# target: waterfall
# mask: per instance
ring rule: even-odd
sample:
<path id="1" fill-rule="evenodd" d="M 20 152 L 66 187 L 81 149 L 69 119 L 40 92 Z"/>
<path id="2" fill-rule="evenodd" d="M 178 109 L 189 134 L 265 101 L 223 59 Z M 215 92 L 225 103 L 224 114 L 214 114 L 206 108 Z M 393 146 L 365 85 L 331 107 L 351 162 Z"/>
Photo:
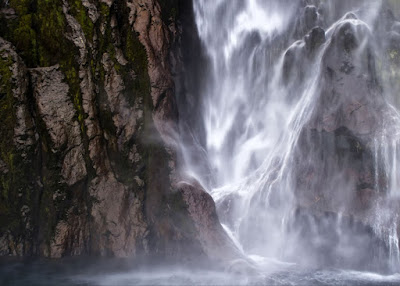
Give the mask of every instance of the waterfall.
<path id="1" fill-rule="evenodd" d="M 382 59 L 387 51 L 387 41 L 377 36 L 387 24 L 382 14 L 385 9 L 380 1 L 288 1 L 274 0 L 266 1 L 194 0 L 194 12 L 198 33 L 208 59 L 209 69 L 200 92 L 202 121 L 205 131 L 205 149 L 214 182 L 208 189 L 216 203 L 220 220 L 231 237 L 249 257 L 265 257 L 310 265 L 329 265 L 359 268 L 388 268 L 396 272 L 399 265 L 399 253 L 397 203 L 399 196 L 400 117 L 393 99 L 393 90 L 382 78 L 382 73 L 387 67 Z M 187 162 L 188 172 L 195 169 Z M 203 177 L 197 173 L 197 179 L 202 183 Z"/>

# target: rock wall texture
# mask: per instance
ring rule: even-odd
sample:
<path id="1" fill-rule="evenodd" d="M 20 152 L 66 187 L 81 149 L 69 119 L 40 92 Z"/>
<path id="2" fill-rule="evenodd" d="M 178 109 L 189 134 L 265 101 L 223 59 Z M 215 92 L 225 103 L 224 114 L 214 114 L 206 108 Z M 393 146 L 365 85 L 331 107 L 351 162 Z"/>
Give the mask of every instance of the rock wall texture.
<path id="1" fill-rule="evenodd" d="M 297 68 L 307 67 L 308 56 L 315 56 L 314 50 L 324 43 L 318 73 L 317 97 L 314 98 L 315 104 L 308 121 L 302 129 L 294 151 L 293 166 L 293 181 L 298 208 L 293 213 L 293 227 L 299 234 L 298 247 L 304 250 L 319 265 L 325 264 L 336 267 L 382 270 L 389 268 L 390 244 L 381 234 L 382 230 L 386 232 L 400 233 L 400 228 L 390 229 L 393 225 L 398 226 L 398 200 L 390 195 L 387 172 L 382 159 L 378 159 L 377 150 L 392 140 L 398 140 L 399 122 L 394 106 L 398 107 L 395 100 L 388 100 L 388 80 L 394 81 L 392 94 L 398 95 L 398 74 L 394 73 L 388 75 L 386 71 L 399 69 L 396 61 L 398 45 L 391 37 L 398 21 L 393 4 L 385 0 L 376 11 L 376 18 L 369 26 L 353 13 L 344 13 L 359 1 L 355 0 L 325 5 L 322 1 L 309 1 L 303 9 L 305 16 L 307 11 L 314 11 L 311 26 L 323 25 L 329 18 L 318 17 L 316 10 L 331 8 L 331 13 L 320 14 L 338 16 L 342 19 L 332 30 L 324 33 L 321 27 L 311 29 L 304 38 L 304 45 L 299 49 L 293 46 L 285 55 L 285 73 L 289 82 L 302 71 Z M 346 239 L 350 240 L 355 253 L 361 253 L 355 258 L 349 258 L 346 252 L 341 253 L 340 249 L 347 244 Z M 395 223 L 391 224 L 378 216 L 386 210 Z M 303 16 L 299 22 L 308 22 L 307 17 Z M 366 13 L 360 8 L 359 15 Z"/>
<path id="2" fill-rule="evenodd" d="M 179 27 L 179 11 L 190 8 L 191 1 L 163 0 L 33 0 L 12 0 L 0 3 L 0 231 L 0 255 L 61 257 L 71 255 L 133 256 L 182 257 L 210 257 L 217 261 L 220 257 L 214 245 L 211 251 L 207 248 L 218 241 L 217 245 L 224 245 L 224 251 L 235 251 L 219 224 L 212 199 L 195 183 L 182 182 L 177 167 L 179 130 L 172 61 L 177 71 L 180 58 L 173 53 L 181 35 Z M 212 235 L 209 229 L 218 229 Z"/>

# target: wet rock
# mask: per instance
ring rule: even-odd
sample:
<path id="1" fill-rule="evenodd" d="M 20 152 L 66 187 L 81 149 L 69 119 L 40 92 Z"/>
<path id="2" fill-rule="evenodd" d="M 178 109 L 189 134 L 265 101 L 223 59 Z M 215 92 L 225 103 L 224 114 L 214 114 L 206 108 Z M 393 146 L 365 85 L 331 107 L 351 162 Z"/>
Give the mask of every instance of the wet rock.
<path id="1" fill-rule="evenodd" d="M 74 147 L 65 155 L 63 163 L 62 168 L 61 174 L 66 181 L 68 185 L 73 185 L 86 177 L 87 171 L 83 155 L 84 154 L 84 150 L 82 145 L 77 146 L 79 147 Z"/>
<path id="2" fill-rule="evenodd" d="M 297 41 L 287 50 L 284 56 L 282 71 L 282 77 L 285 84 L 290 84 L 290 82 L 297 84 L 302 81 L 304 73 L 300 72 L 301 69 L 297 68 L 304 65 L 304 59 L 305 61 L 304 53 L 305 55 L 304 46 L 304 41 Z"/>
<path id="3" fill-rule="evenodd" d="M 112 7 L 110 6 L 113 4 L 114 0 L 101 0 L 102 3 L 105 3 L 108 7 Z"/>
<path id="4" fill-rule="evenodd" d="M 295 167 L 297 180 L 296 187 L 297 191 L 296 194 L 299 204 L 303 206 L 314 207 L 332 211 L 339 210 L 347 211 L 353 214 L 360 214 L 369 207 L 377 192 L 376 190 L 370 195 L 371 201 L 362 200 L 358 188 L 373 188 L 377 185 L 371 176 L 375 172 L 373 155 L 370 149 L 360 137 L 356 136 L 346 128 L 342 127 L 333 132 L 319 131 L 312 129 L 304 129 L 299 139 L 296 152 L 297 154 Z M 329 176 L 336 173 L 336 177 Z"/>
<path id="5" fill-rule="evenodd" d="M 303 40 L 299 40 L 294 43 L 289 47 L 284 56 L 282 71 L 282 77 L 285 85 L 292 86 L 299 86 L 303 83 L 307 73 L 307 67 L 311 64 L 316 52 L 321 45 L 325 43 L 326 40 L 325 35 L 325 31 L 320 27 L 314 27 L 308 34 L 304 36 Z M 288 100 L 292 100 L 295 98 L 291 98 Z"/>
<path id="6" fill-rule="evenodd" d="M 322 68 L 323 70 L 324 84 L 321 88 L 321 95 L 316 113 L 312 125 L 321 130 L 332 131 L 342 126 L 347 128 L 356 135 L 363 135 L 370 134 L 377 130 L 376 126 L 380 121 L 378 114 L 383 106 L 383 98 L 377 80 L 374 55 L 372 54 L 371 39 L 371 35 L 367 26 L 361 22 L 351 22 L 346 21 L 338 25 L 333 33 L 330 45 L 327 48 L 323 56 Z"/>
<path id="7" fill-rule="evenodd" d="M 396 22 L 398 21 L 394 22 L 392 26 L 391 25 L 391 30 L 395 32 L 400 33 L 400 22 Z"/>
<path id="8" fill-rule="evenodd" d="M 242 256 L 240 252 L 227 235 L 219 222 L 215 207 L 215 203 L 209 194 L 201 188 L 201 186 L 196 183 L 192 183 L 180 182 L 177 187 L 183 198 L 190 216 L 193 221 L 197 231 L 198 231 L 198 238 L 204 250 L 208 257 L 215 261 L 227 261 L 239 258 Z"/>
<path id="9" fill-rule="evenodd" d="M 241 275 L 245 276 L 254 275 L 260 274 L 259 273 L 256 268 L 247 261 L 244 259 L 237 259 L 231 262 L 230 262 L 226 270 L 226 271 L 235 275 Z"/>
<path id="10" fill-rule="evenodd" d="M 14 9 L 7 7 L 8 8 L 4 8 L 0 9 L 0 14 L 4 16 L 5 18 L 5 19 L 9 20 L 13 20 L 17 18 L 17 16 Z"/>
<path id="11" fill-rule="evenodd" d="M 34 124 L 27 105 L 28 101 L 27 97 L 28 81 L 26 74 L 26 68 L 22 60 L 16 52 L 12 44 L 0 38 L 0 55 L 3 60 L 11 60 L 10 73 L 11 71 L 11 80 L 9 84 L 12 85 L 12 91 L 15 102 L 15 125 L 8 127 L 14 129 L 13 139 L 15 144 L 18 149 L 26 153 L 30 147 L 34 144 L 35 141 Z"/>
<path id="12" fill-rule="evenodd" d="M 34 92 L 40 114 L 46 124 L 47 129 L 54 145 L 54 149 L 59 149 L 68 142 L 69 125 L 71 125 L 72 130 L 76 133 L 76 129 L 78 129 L 78 134 L 74 135 L 79 135 L 79 125 L 77 124 L 70 124 L 75 114 L 72 101 L 70 100 L 69 93 L 69 87 L 64 81 L 64 75 L 59 70 L 59 65 L 47 68 L 31 69 L 32 83 L 34 87 Z M 72 140 L 72 143 L 77 143 Z"/>
<path id="13" fill-rule="evenodd" d="M 5 163 L 0 159 L 0 172 L 4 174 L 8 173 L 9 171 Z"/>
<path id="14" fill-rule="evenodd" d="M 123 151 L 123 145 L 131 140 L 138 128 L 138 121 L 142 119 L 143 115 L 143 110 L 139 109 L 139 104 L 137 103 L 132 107 L 129 106 L 124 96 L 123 91 L 125 91 L 124 81 L 120 75 L 116 71 L 113 63 L 110 59 L 109 55 L 105 53 L 102 61 L 105 71 L 105 78 L 104 87 L 107 95 L 108 105 L 112 114 L 113 121 L 118 137 L 118 144 L 119 150 Z"/>
<path id="15" fill-rule="evenodd" d="M 129 20 L 134 29 L 139 35 L 139 40 L 146 49 L 149 66 L 148 74 L 150 79 L 151 87 L 151 94 L 153 105 L 155 108 L 153 112 L 153 118 L 156 127 L 165 142 L 173 147 L 176 143 L 177 125 L 177 111 L 175 99 L 173 95 L 173 88 L 174 84 L 171 72 L 168 68 L 169 52 L 166 48 L 172 41 L 168 28 L 162 21 L 160 11 L 160 7 L 158 3 L 151 0 L 140 0 L 138 1 L 127 1 L 127 7 L 130 9 Z"/>
<path id="16" fill-rule="evenodd" d="M 386 195 L 387 183 L 381 162 L 375 162 L 376 139 L 385 134 L 398 134 L 398 120 L 392 108 L 385 103 L 383 92 L 376 72 L 374 51 L 376 47 L 369 27 L 350 12 L 331 30 L 326 34 L 327 40 L 320 65 L 321 73 L 315 99 L 316 105 L 308 122 L 304 127 L 297 142 L 293 163 L 296 202 L 302 209 L 293 215 L 293 225 L 296 243 L 295 255 L 299 256 L 298 249 L 304 249 L 311 259 L 310 264 L 327 265 L 347 265 L 346 267 L 358 269 L 372 269 L 380 271 L 387 266 L 388 244 L 376 229 L 380 227 L 386 231 L 391 227 L 387 225 L 378 227 L 371 217 L 378 202 Z M 369 256 L 364 249 L 372 249 L 376 251 Z M 386 120 L 392 123 L 385 124 L 381 114 L 387 115 Z M 362 253 L 356 259 L 348 253 Z M 396 212 L 394 207 L 391 214 Z M 296 70 L 295 64 L 292 69 Z"/>
<path id="17" fill-rule="evenodd" d="M 307 255 L 307 259 L 301 259 L 302 265 L 318 265 L 322 267 L 344 267 L 352 269 L 359 269 L 381 271 L 386 268 L 388 263 L 387 256 L 388 250 L 385 244 L 374 232 L 370 226 L 351 216 L 326 211 L 312 210 L 304 208 L 297 208 L 290 219 L 289 227 L 294 235 L 293 239 L 297 240 L 296 249 L 285 249 L 285 254 L 290 259 L 299 260 L 299 253 Z"/>
<path id="18" fill-rule="evenodd" d="M 388 34 L 389 38 L 389 47 L 392 48 L 396 49 L 400 48 L 400 35 L 399 33 L 394 31 L 390 31 Z"/>
<path id="19" fill-rule="evenodd" d="M 69 12 L 70 8 L 68 2 L 65 0 L 63 0 L 63 13 L 67 21 L 70 31 L 64 35 L 66 36 L 65 37 L 70 40 L 77 47 L 78 47 L 80 54 L 80 63 L 84 63 L 86 61 L 87 55 L 87 41 L 83 31 L 82 28 L 79 23 Z"/>
<path id="20" fill-rule="evenodd" d="M 304 37 L 312 29 L 319 26 L 322 27 L 324 26 L 324 17 L 323 19 L 324 11 L 324 4 L 320 1 L 303 1 L 299 3 L 298 10 L 296 14 L 297 16 L 294 22 L 295 24 L 293 28 L 293 35 L 295 39 L 300 39 Z"/>
<path id="21" fill-rule="evenodd" d="M 304 26 L 305 30 L 309 30 L 316 26 L 317 25 L 318 17 L 318 12 L 317 7 L 311 5 L 304 7 L 304 17 L 303 15 Z"/>
<path id="22" fill-rule="evenodd" d="M 93 23 L 96 23 L 99 17 L 99 11 L 98 13 L 97 9 L 96 5 L 95 5 L 88 0 L 82 0 L 82 5 L 86 8 L 88 9 L 88 15 L 89 17 Z"/>
<path id="23" fill-rule="evenodd" d="M 10 44 L 0 39 L 0 51 L 2 59 L 11 58 L 13 63 L 4 72 L 12 71 L 13 95 L 17 103 L 12 115 L 13 145 L 27 154 L 21 161 L 33 170 L 32 179 L 10 191 L 22 203 L 16 209 L 19 217 L 13 223 L 23 228 L 22 237 L 15 237 L 8 232 L 0 233 L 0 253 L 10 255 L 37 255 L 57 258 L 72 255 L 134 256 L 152 255 L 182 259 L 189 256 L 219 259 L 223 256 L 236 257 L 235 249 L 219 223 L 212 198 L 200 188 L 184 186 L 182 191 L 173 192 L 180 177 L 177 171 L 177 158 L 180 154 L 177 110 L 171 64 L 171 46 L 181 32 L 176 26 L 176 20 L 169 16 L 167 24 L 158 0 L 119 1 L 103 0 L 101 6 L 95 1 L 81 0 L 84 10 L 76 11 L 75 3 L 63 0 L 62 7 L 51 15 L 63 21 L 56 22 L 65 27 L 54 25 L 52 16 L 42 22 L 51 25 L 44 27 L 41 20 L 34 23 L 38 25 L 23 27 L 34 34 L 37 57 L 30 59 L 29 70 Z M 50 28 L 57 35 L 61 48 L 56 52 L 41 35 Z M 13 170 L 3 156 L 0 165 L 0 175 L 8 176 Z M 24 45 L 18 45 L 23 57 L 29 53 Z M 10 34 L 16 36 L 15 26 L 8 25 Z M 29 212 L 21 208 L 29 201 Z M 2 90 L 0 98 L 6 96 Z M 88 27 L 94 28 L 88 34 Z"/>
<path id="24" fill-rule="evenodd" d="M 0 204 L 0 239 L 2 248 L 0 252 L 5 255 L 23 255 L 30 246 L 33 225 L 31 213 L 27 205 L 32 206 L 26 199 L 26 191 L 34 196 L 35 190 L 32 186 L 34 170 L 32 170 L 34 159 L 32 154 L 37 142 L 37 136 L 34 122 L 29 105 L 30 99 L 27 94 L 29 87 L 29 81 L 25 64 L 17 53 L 15 47 L 9 42 L 0 38 L 0 103 L 1 109 L 0 146 L 0 190 L 3 195 Z M 16 227 L 23 227 L 25 236 L 21 237 L 20 232 L 16 232 Z"/>
<path id="25" fill-rule="evenodd" d="M 223 198 L 225 199 L 216 202 L 216 204 L 218 212 L 218 216 L 221 222 L 222 223 L 229 226 L 230 228 L 234 227 L 234 223 L 235 223 L 232 218 L 235 217 L 235 213 L 240 212 L 240 205 L 241 197 L 237 194 L 233 193 Z"/>
<path id="26" fill-rule="evenodd" d="M 93 206 L 91 213 L 94 220 L 91 232 L 96 233 L 95 242 L 93 245 L 95 252 L 103 255 L 111 255 L 119 257 L 123 257 L 134 256 L 138 250 L 144 248 L 144 243 L 147 232 L 147 225 L 142 210 L 142 203 L 137 196 L 127 190 L 125 186 L 118 182 L 110 173 L 109 175 L 92 181 L 90 189 L 91 196 L 99 202 Z"/>
<path id="27" fill-rule="evenodd" d="M 70 98 L 68 85 L 64 81 L 64 76 L 59 69 L 58 65 L 52 67 L 31 69 L 30 72 L 32 80 L 33 91 L 39 113 L 49 133 L 53 146 L 53 152 L 62 151 L 66 148 L 66 153 L 62 167 L 62 175 L 69 185 L 72 185 L 83 179 L 87 175 L 86 167 L 83 155 L 84 152 L 81 137 L 81 132 L 79 123 L 76 119 L 76 112 Z"/>
<path id="28" fill-rule="evenodd" d="M 306 45 L 309 51 L 313 51 L 323 44 L 326 41 L 325 36 L 325 32 L 322 28 L 318 27 L 314 27 L 309 34 L 305 36 L 305 39 Z"/>

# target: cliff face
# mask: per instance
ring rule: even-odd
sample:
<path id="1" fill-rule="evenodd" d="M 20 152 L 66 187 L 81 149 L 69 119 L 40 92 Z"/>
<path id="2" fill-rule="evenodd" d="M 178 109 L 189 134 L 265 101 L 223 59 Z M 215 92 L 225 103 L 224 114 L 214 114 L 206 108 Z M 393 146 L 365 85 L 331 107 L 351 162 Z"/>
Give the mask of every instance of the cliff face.
<path id="1" fill-rule="evenodd" d="M 192 255 L 203 257 L 216 255 L 207 250 L 208 245 L 224 245 L 226 252 L 232 250 L 216 216 L 214 203 L 199 186 L 182 182 L 176 167 L 179 154 L 178 140 L 178 118 L 171 61 L 179 62 L 179 58 L 171 52 L 180 36 L 177 27 L 179 8 L 188 9 L 189 1 L 128 0 L 104 0 L 100 1 L 80 0 L 12 0 L 1 5 L 0 18 L 0 192 L 0 255 L 36 255 L 54 257 L 82 254 L 120 256 L 155 255 L 180 257 L 189 251 Z M 192 212 L 203 213 L 202 218 Z"/>
<path id="2" fill-rule="evenodd" d="M 256 170 L 235 185 L 215 191 L 220 219 L 237 232 L 243 248 L 250 253 L 264 253 L 270 244 L 270 253 L 282 248 L 284 255 L 301 264 L 320 265 L 379 271 L 391 268 L 391 249 L 398 249 L 398 242 L 390 239 L 399 235 L 397 186 L 390 186 L 389 177 L 397 181 L 397 173 L 391 174 L 391 159 L 397 165 L 398 151 L 393 151 L 399 143 L 399 118 L 393 106 L 399 101 L 394 98 L 398 93 L 398 78 L 399 21 L 388 2 L 371 1 L 371 6 L 364 5 L 367 1 L 330 1 L 309 0 L 305 1 L 270 1 L 288 7 L 289 2 L 294 3 L 293 14 L 288 13 L 287 26 L 280 32 L 275 30 L 269 39 L 262 27 L 242 31 L 232 47 L 224 35 L 234 35 L 237 27 L 233 23 L 243 15 L 252 15 L 253 10 L 231 5 L 230 1 L 222 1 L 218 8 L 203 1 L 198 6 L 199 23 L 205 23 L 202 38 L 207 44 L 213 70 L 208 77 L 209 82 L 203 86 L 208 124 L 220 132 L 209 131 L 207 135 L 222 134 L 217 143 L 210 140 L 209 150 L 218 149 L 214 154 L 225 164 L 214 163 L 215 173 L 224 180 L 224 167 L 234 174 L 232 165 L 242 164 L 249 169 L 255 165 Z M 261 139 L 264 148 L 270 143 L 273 148 L 260 151 L 242 147 L 253 145 L 261 137 L 271 137 L 271 140 Z M 235 110 L 224 113 L 224 104 L 230 100 L 247 111 Z M 227 125 L 217 114 L 234 114 Z M 282 232 L 289 238 L 283 244 L 274 234 Z M 276 121 L 276 129 L 272 128 L 274 116 L 290 118 Z M 213 58 L 224 47 L 228 47 L 219 59 Z M 237 164 L 229 164 L 231 156 L 239 158 L 242 162 L 231 160 Z M 213 33 L 220 25 L 225 33 Z M 234 98 L 237 88 L 240 94 L 240 100 Z M 218 124 L 225 127 L 218 130 Z M 237 79 L 241 83 L 235 86 Z"/>

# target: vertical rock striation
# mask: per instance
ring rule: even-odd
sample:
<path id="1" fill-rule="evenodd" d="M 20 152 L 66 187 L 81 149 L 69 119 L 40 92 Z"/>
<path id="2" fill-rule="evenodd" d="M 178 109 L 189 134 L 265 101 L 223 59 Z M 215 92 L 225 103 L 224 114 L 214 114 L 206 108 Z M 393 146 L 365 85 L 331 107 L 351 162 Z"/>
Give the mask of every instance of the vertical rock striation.
<path id="1" fill-rule="evenodd" d="M 180 155 L 179 144 L 178 116 L 171 60 L 172 49 L 180 36 L 177 26 L 180 1 L 133 0 L 72 0 L 36 1 L 12 0 L 0 5 L 0 21 L 3 26 L 0 30 L 0 138 L 0 255 L 64 257 L 70 255 L 94 255 L 127 257 L 144 255 L 148 256 L 186 258 L 195 256 L 220 260 L 210 249 L 215 240 L 228 252 L 238 255 L 220 226 L 213 203 L 200 186 L 183 183 L 177 168 L 177 159 Z M 201 211 L 203 199 L 206 211 L 211 211 L 206 226 L 202 217 L 192 211 Z M 206 236 L 210 229 L 208 224 L 217 230 L 215 234 Z M 195 190 L 188 194 L 188 188 Z"/>

